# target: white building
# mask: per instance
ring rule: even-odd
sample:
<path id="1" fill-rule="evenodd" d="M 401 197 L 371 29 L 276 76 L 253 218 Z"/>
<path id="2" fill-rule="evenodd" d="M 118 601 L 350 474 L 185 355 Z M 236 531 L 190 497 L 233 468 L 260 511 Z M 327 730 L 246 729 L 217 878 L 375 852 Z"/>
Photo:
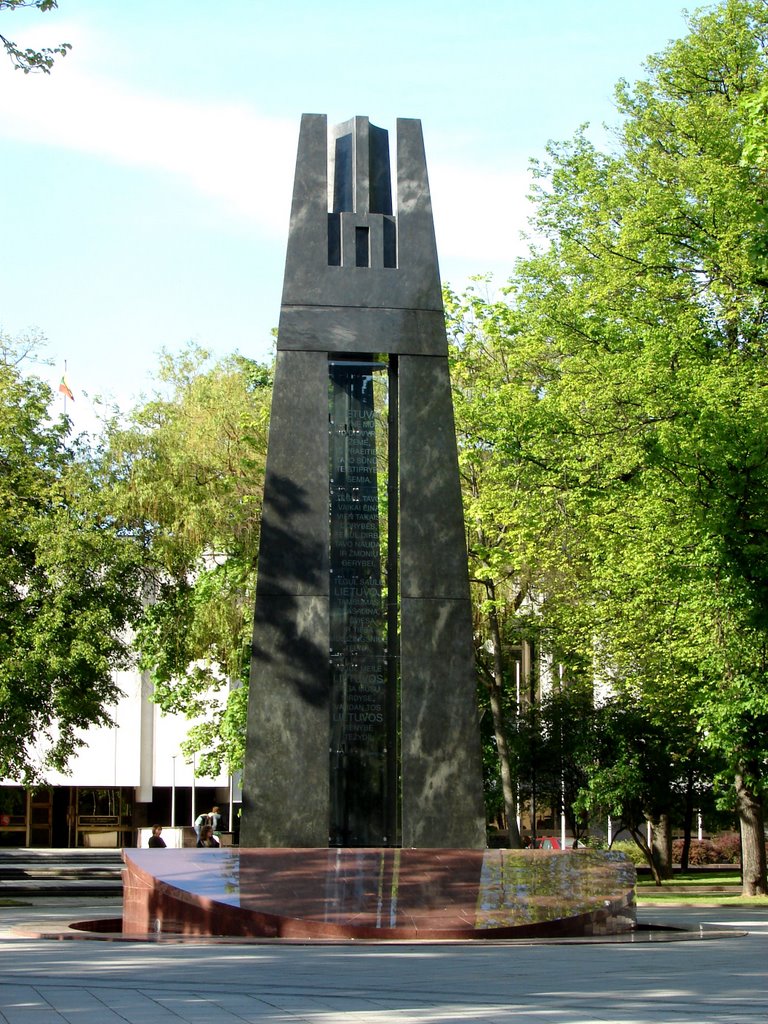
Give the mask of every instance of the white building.
<path id="1" fill-rule="evenodd" d="M 191 826 L 196 816 L 218 804 L 223 815 L 222 829 L 237 832 L 241 795 L 239 781 L 222 775 L 215 778 L 195 778 L 193 764 L 181 753 L 181 745 L 192 723 L 180 715 L 166 715 L 150 700 L 151 682 L 136 671 L 118 673 L 116 681 L 125 695 L 111 711 L 115 725 L 111 728 L 92 728 L 83 734 L 86 742 L 72 760 L 68 774 L 48 772 L 45 785 L 29 790 L 7 780 L 0 781 L 0 847 L 17 846 L 48 847 L 102 846 L 119 847 L 136 845 L 137 829 L 157 824 L 165 826 Z"/>

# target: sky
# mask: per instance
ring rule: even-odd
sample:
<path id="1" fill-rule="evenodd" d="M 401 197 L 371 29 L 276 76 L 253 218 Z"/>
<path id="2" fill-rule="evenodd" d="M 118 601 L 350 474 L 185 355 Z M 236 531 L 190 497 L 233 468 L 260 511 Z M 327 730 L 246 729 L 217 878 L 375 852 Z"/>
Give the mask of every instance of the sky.
<path id="1" fill-rule="evenodd" d="M 36 331 L 45 337 L 47 364 L 36 370 L 56 388 L 64 368 L 76 400 L 65 407 L 77 430 L 94 430 L 101 401 L 127 409 L 153 390 L 160 351 L 179 352 L 192 341 L 219 357 L 234 352 L 268 362 L 278 318 L 300 114 L 327 113 L 331 125 L 361 114 L 394 133 L 396 117 L 418 117 L 423 126 L 442 279 L 460 290 L 471 275 L 491 273 L 500 285 L 526 250 L 530 159 L 543 158 L 548 141 L 568 139 L 586 121 L 595 141 L 608 143 L 603 126 L 618 122 L 612 96 L 617 80 L 642 78 L 644 59 L 687 31 L 682 2 L 673 0 L 392 0 L 375 4 L 359 0 L 59 0 L 58 10 L 45 14 L 32 10 L 0 11 L 0 34 L 36 48 L 70 42 L 73 51 L 47 75 L 22 75 L 0 56 L 0 156 L 5 254 L 0 281 L 0 330 L 13 337 Z"/>

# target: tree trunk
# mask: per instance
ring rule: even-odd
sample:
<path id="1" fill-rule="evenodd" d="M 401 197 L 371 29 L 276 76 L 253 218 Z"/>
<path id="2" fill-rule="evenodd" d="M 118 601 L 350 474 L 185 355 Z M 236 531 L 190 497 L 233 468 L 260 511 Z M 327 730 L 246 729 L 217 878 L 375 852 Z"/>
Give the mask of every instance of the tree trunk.
<path id="1" fill-rule="evenodd" d="M 504 684 L 501 636 L 496 606 L 491 603 L 488 614 L 493 664 L 493 677 L 490 687 L 490 701 L 499 760 L 504 804 L 508 830 L 508 847 L 520 850 L 522 844 L 517 819 L 517 797 L 511 769 L 509 750 L 506 734 L 506 726 L 503 702 Z M 495 600 L 495 587 L 491 581 L 486 581 L 486 589 L 490 601 Z"/>
<path id="2" fill-rule="evenodd" d="M 740 824 L 742 852 L 742 877 L 743 895 L 747 896 L 764 895 L 768 894 L 768 887 L 766 877 L 766 855 L 763 808 L 762 799 L 754 794 L 746 783 L 742 774 L 738 772 L 735 777 L 735 787 L 737 799 L 737 808 Z"/>
<path id="3" fill-rule="evenodd" d="M 660 814 L 656 820 L 650 819 L 652 835 L 651 842 L 651 848 L 652 858 L 657 870 L 655 874 L 660 879 L 667 880 L 672 877 L 672 832 L 669 814 L 665 812 Z"/>
<path id="4" fill-rule="evenodd" d="M 659 886 L 663 885 L 663 879 L 659 873 L 658 866 L 653 854 L 653 849 L 648 844 L 641 828 L 633 827 L 628 825 L 627 827 L 631 834 L 636 844 L 642 852 L 650 869 L 654 879 L 655 884 Z"/>

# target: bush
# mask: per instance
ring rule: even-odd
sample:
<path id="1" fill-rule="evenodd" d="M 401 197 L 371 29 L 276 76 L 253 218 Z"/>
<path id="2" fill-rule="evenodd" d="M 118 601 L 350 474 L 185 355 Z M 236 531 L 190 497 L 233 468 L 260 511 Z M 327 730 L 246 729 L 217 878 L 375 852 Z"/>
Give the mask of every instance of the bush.
<path id="1" fill-rule="evenodd" d="M 741 853 L 740 838 L 738 833 L 723 833 L 714 838 L 714 842 L 719 854 L 719 863 L 728 864 L 741 864 Z"/>
<path id="2" fill-rule="evenodd" d="M 690 845 L 689 858 L 690 867 L 717 864 L 740 864 L 740 841 L 737 833 L 723 833 L 710 840 L 692 840 Z M 683 839 L 673 840 L 673 850 L 672 854 L 673 862 L 679 864 L 683 846 Z"/>
<path id="3" fill-rule="evenodd" d="M 718 854 L 714 843 L 710 840 L 691 840 L 689 855 L 689 866 L 699 866 L 720 863 Z M 679 864 L 681 859 L 683 844 L 683 839 L 673 840 L 672 853 L 673 863 Z"/>
<path id="4" fill-rule="evenodd" d="M 610 848 L 613 851 L 617 851 L 625 854 L 635 866 L 647 866 L 647 861 L 641 849 L 634 841 L 627 840 L 614 841 Z"/>
<path id="5" fill-rule="evenodd" d="M 689 866 L 696 867 L 711 865 L 740 865 L 741 861 L 740 839 L 737 832 L 718 833 L 713 839 L 691 840 L 689 855 Z M 637 866 L 647 866 L 647 862 L 640 848 L 632 840 L 619 840 L 612 844 L 611 849 L 624 853 Z M 683 844 L 683 839 L 675 839 L 672 845 L 672 863 L 679 865 Z M 594 848 L 604 846 L 600 841 L 590 840 L 587 845 Z"/>

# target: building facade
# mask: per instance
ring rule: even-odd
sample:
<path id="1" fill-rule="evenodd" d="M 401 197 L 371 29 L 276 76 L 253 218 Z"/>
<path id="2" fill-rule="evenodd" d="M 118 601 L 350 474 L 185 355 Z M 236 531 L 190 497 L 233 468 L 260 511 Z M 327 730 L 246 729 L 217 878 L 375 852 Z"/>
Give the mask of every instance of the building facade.
<path id="1" fill-rule="evenodd" d="M 184 756 L 181 746 L 192 723 L 181 715 L 165 715 L 151 699 L 152 685 L 147 675 L 135 671 L 118 673 L 117 682 L 124 696 L 112 710 L 113 728 L 93 728 L 83 733 L 84 745 L 72 759 L 68 773 L 47 772 L 44 784 L 28 789 L 9 780 L 0 781 L 0 847 L 76 848 L 136 846 L 138 830 L 153 825 L 191 827 L 196 816 L 217 804 L 222 811 L 222 829 L 237 836 L 241 795 L 239 779 L 221 775 L 214 778 L 196 777 L 194 761 Z"/>

